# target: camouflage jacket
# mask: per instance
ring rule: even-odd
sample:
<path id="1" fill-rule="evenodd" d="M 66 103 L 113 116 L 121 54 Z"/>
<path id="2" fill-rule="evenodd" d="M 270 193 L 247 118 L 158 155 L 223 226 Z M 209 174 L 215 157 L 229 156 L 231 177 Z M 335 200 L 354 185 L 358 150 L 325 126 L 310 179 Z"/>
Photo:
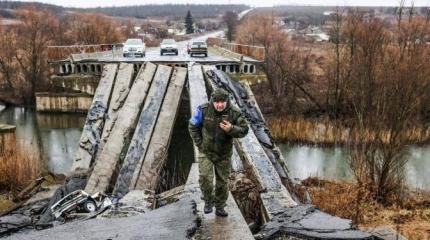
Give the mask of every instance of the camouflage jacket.
<path id="1" fill-rule="evenodd" d="M 247 122 L 241 113 L 239 109 L 231 105 L 229 101 L 226 108 L 221 112 L 216 111 L 211 100 L 210 102 L 202 105 L 197 108 L 194 116 L 190 119 L 188 128 L 192 139 L 200 151 L 206 154 L 208 158 L 214 161 L 230 158 L 232 153 L 233 138 L 243 138 L 248 132 L 249 128 Z M 232 129 L 227 133 L 222 129 L 221 129 L 219 125 L 223 120 L 229 121 L 232 125 Z"/>

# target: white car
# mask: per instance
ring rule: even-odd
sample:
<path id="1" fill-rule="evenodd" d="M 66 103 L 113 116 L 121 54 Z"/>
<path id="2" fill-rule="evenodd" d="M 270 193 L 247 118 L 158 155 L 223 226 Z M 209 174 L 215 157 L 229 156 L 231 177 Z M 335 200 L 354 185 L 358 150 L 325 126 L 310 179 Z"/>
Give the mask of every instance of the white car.
<path id="1" fill-rule="evenodd" d="M 175 53 L 173 54 L 178 55 L 178 48 L 175 40 L 173 39 L 165 39 L 161 42 L 160 47 L 160 55 L 163 55 L 165 53 Z"/>
<path id="2" fill-rule="evenodd" d="M 51 210 L 55 218 L 59 218 L 64 212 L 68 212 L 77 208 L 82 208 L 87 212 L 93 212 L 97 210 L 97 204 L 95 200 L 96 199 L 93 199 L 91 195 L 81 190 L 77 190 L 75 191 L 70 193 L 51 206 Z"/>
<path id="3" fill-rule="evenodd" d="M 77 190 L 68 194 L 64 197 L 51 206 L 51 210 L 53 215 L 56 219 L 60 217 L 64 214 L 70 212 L 74 210 L 83 210 L 84 212 L 91 213 L 103 208 L 110 206 L 112 203 L 111 199 L 105 195 L 99 192 L 93 195 L 90 194 L 82 190 Z"/>
<path id="4" fill-rule="evenodd" d="M 140 39 L 129 39 L 124 43 L 123 50 L 123 55 L 124 57 L 135 56 L 144 57 L 145 55 L 145 49 L 146 51 L 145 43 Z"/>

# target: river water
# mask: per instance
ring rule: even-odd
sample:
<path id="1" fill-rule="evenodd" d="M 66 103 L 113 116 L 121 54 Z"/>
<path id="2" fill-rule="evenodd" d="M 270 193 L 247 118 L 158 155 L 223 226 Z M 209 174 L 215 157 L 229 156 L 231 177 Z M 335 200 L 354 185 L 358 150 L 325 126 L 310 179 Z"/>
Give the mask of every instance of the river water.
<path id="1" fill-rule="evenodd" d="M 0 113 L 0 122 L 16 126 L 17 141 L 26 149 L 31 149 L 39 154 L 44 170 L 57 174 L 67 174 L 72 166 L 72 160 L 76 151 L 86 118 L 86 114 L 69 114 L 37 113 L 32 109 L 14 107 L 6 109 Z M 353 180 L 347 161 L 347 149 L 340 147 L 321 147 L 304 145 L 278 144 L 290 170 L 290 174 L 293 178 L 304 179 L 310 176 L 317 176 L 325 179 L 340 180 Z M 407 183 L 412 187 L 430 190 L 430 146 L 414 146 L 409 148 L 409 160 L 406 166 L 406 173 Z M 177 175 L 175 182 L 181 183 L 189 170 L 190 161 L 183 166 L 184 162 L 176 159 L 177 157 L 181 158 L 192 159 L 192 145 L 183 143 L 192 141 L 182 137 L 187 134 L 186 130 L 180 131 L 176 129 L 187 129 L 183 123 L 180 127 L 176 126 L 169 155 L 169 166 L 174 166 L 173 169 L 167 168 L 167 175 Z M 180 114 L 176 125 L 185 122 L 188 116 Z M 175 153 L 179 152 L 182 154 L 171 154 L 173 148 Z M 174 143 L 176 138 L 178 143 Z M 185 171 L 177 171 L 181 169 Z"/>
<path id="2" fill-rule="evenodd" d="M 0 113 L 0 123 L 4 123 L 16 126 L 16 134 L 17 142 L 23 147 L 24 151 L 31 151 L 32 153 L 40 156 L 42 171 L 48 171 L 57 174 L 65 174 L 69 172 L 72 165 L 72 160 L 80 139 L 82 129 L 85 123 L 86 115 L 80 114 L 53 114 L 37 113 L 32 109 L 15 107 L 6 109 Z"/>
<path id="3" fill-rule="evenodd" d="M 341 147 L 321 147 L 304 145 L 288 144 L 278 144 L 279 147 L 287 163 L 291 177 L 296 178 L 301 180 L 311 176 L 315 176 L 332 180 L 353 180 L 353 176 L 347 162 L 348 155 L 346 149 Z M 406 178 L 407 184 L 413 188 L 418 188 L 426 190 L 430 190 L 430 146 L 413 146 L 408 148 L 408 156 L 409 160 L 406 165 Z"/>

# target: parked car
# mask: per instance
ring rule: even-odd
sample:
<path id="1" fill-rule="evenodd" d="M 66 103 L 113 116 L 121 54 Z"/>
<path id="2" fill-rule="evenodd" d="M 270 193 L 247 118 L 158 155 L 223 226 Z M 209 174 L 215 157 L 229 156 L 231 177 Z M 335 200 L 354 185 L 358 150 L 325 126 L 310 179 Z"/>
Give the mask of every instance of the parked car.
<path id="1" fill-rule="evenodd" d="M 196 54 L 203 54 L 206 58 L 208 55 L 208 51 L 206 42 L 202 41 L 192 41 L 190 47 L 190 52 L 189 52 L 191 57 Z"/>
<path id="2" fill-rule="evenodd" d="M 178 55 L 178 48 L 175 40 L 173 39 L 165 39 L 161 42 L 160 47 L 160 55 L 163 55 L 165 53 L 175 53 L 173 54 Z"/>
<path id="3" fill-rule="evenodd" d="M 144 57 L 146 48 L 145 43 L 140 39 L 129 39 L 124 43 L 123 50 L 123 56 L 126 57 L 131 56 L 135 56 Z"/>
<path id="4" fill-rule="evenodd" d="M 73 210 L 82 210 L 86 212 L 95 212 L 103 203 L 96 201 L 100 197 L 98 193 L 91 197 L 91 195 L 82 190 L 77 190 L 70 193 L 61 199 L 51 206 L 52 213 L 56 219 L 63 215 L 63 213 L 67 213 Z"/>

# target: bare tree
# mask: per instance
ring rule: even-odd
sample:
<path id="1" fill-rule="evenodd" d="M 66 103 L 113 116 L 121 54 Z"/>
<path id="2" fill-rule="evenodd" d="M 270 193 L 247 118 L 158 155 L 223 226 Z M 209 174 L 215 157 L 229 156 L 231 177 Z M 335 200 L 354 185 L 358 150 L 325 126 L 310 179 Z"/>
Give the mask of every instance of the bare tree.
<path id="1" fill-rule="evenodd" d="M 264 67 L 267 74 L 270 94 L 277 110 L 280 114 L 285 107 L 281 107 L 284 103 L 283 99 L 290 99 L 290 107 L 294 106 L 296 100 L 295 89 L 297 89 L 319 109 L 323 108 L 320 104 L 306 88 L 305 84 L 311 81 L 309 65 L 309 58 L 311 49 L 307 48 L 301 48 L 297 46 L 293 42 L 289 40 L 287 34 L 282 31 L 276 24 L 273 13 L 272 15 L 261 15 L 246 19 L 240 26 L 237 31 L 236 40 L 240 43 L 263 46 L 265 50 L 265 63 Z"/>
<path id="2" fill-rule="evenodd" d="M 226 34 L 227 40 L 231 42 L 233 39 L 236 29 L 238 22 L 238 14 L 235 12 L 231 11 L 227 11 L 224 15 L 223 17 L 223 21 L 224 21 L 227 27 Z"/>
<path id="3" fill-rule="evenodd" d="M 94 44 L 117 43 L 123 41 L 125 38 L 122 31 L 119 30 L 119 25 L 112 19 L 100 14 L 75 14 L 72 21 L 71 26 L 71 30 L 76 44 Z"/>
<path id="4" fill-rule="evenodd" d="M 48 68 L 46 60 L 46 48 L 52 39 L 57 19 L 52 14 L 47 11 L 38 11 L 33 8 L 27 8 L 19 11 L 18 16 L 22 23 L 17 28 L 17 33 L 19 37 L 19 41 L 16 42 L 19 49 L 15 54 L 15 57 L 20 67 L 25 82 L 28 86 L 28 94 L 25 94 L 27 103 L 35 103 L 34 91 L 37 84 L 43 84 Z"/>
<path id="5" fill-rule="evenodd" d="M 373 195 L 376 200 L 387 204 L 393 196 L 397 196 L 404 183 L 404 168 L 407 161 L 406 148 L 411 138 L 409 129 L 420 123 L 421 105 L 430 90 L 430 83 L 428 79 L 430 71 L 429 51 L 424 39 L 429 33 L 428 21 L 419 17 L 412 17 L 412 10 L 407 20 L 398 22 L 397 27 L 393 28 L 385 27 L 379 19 L 352 12 L 348 17 L 353 24 L 346 24 L 344 31 L 345 42 L 349 45 L 349 51 L 343 51 L 340 58 L 340 65 L 346 66 L 348 79 L 345 89 L 347 101 L 353 109 L 352 121 L 355 128 L 358 132 L 358 138 L 351 143 L 351 149 L 350 164 L 355 173 L 359 185 L 365 186 Z"/>
<path id="6" fill-rule="evenodd" d="M 16 62 L 14 58 L 17 50 L 16 45 L 17 37 L 15 33 L 9 29 L 3 29 L 6 27 L 0 27 L 0 73 L 1 79 L 4 83 L 4 86 L 8 89 L 14 89 L 14 82 L 17 77 L 17 66 Z"/>

